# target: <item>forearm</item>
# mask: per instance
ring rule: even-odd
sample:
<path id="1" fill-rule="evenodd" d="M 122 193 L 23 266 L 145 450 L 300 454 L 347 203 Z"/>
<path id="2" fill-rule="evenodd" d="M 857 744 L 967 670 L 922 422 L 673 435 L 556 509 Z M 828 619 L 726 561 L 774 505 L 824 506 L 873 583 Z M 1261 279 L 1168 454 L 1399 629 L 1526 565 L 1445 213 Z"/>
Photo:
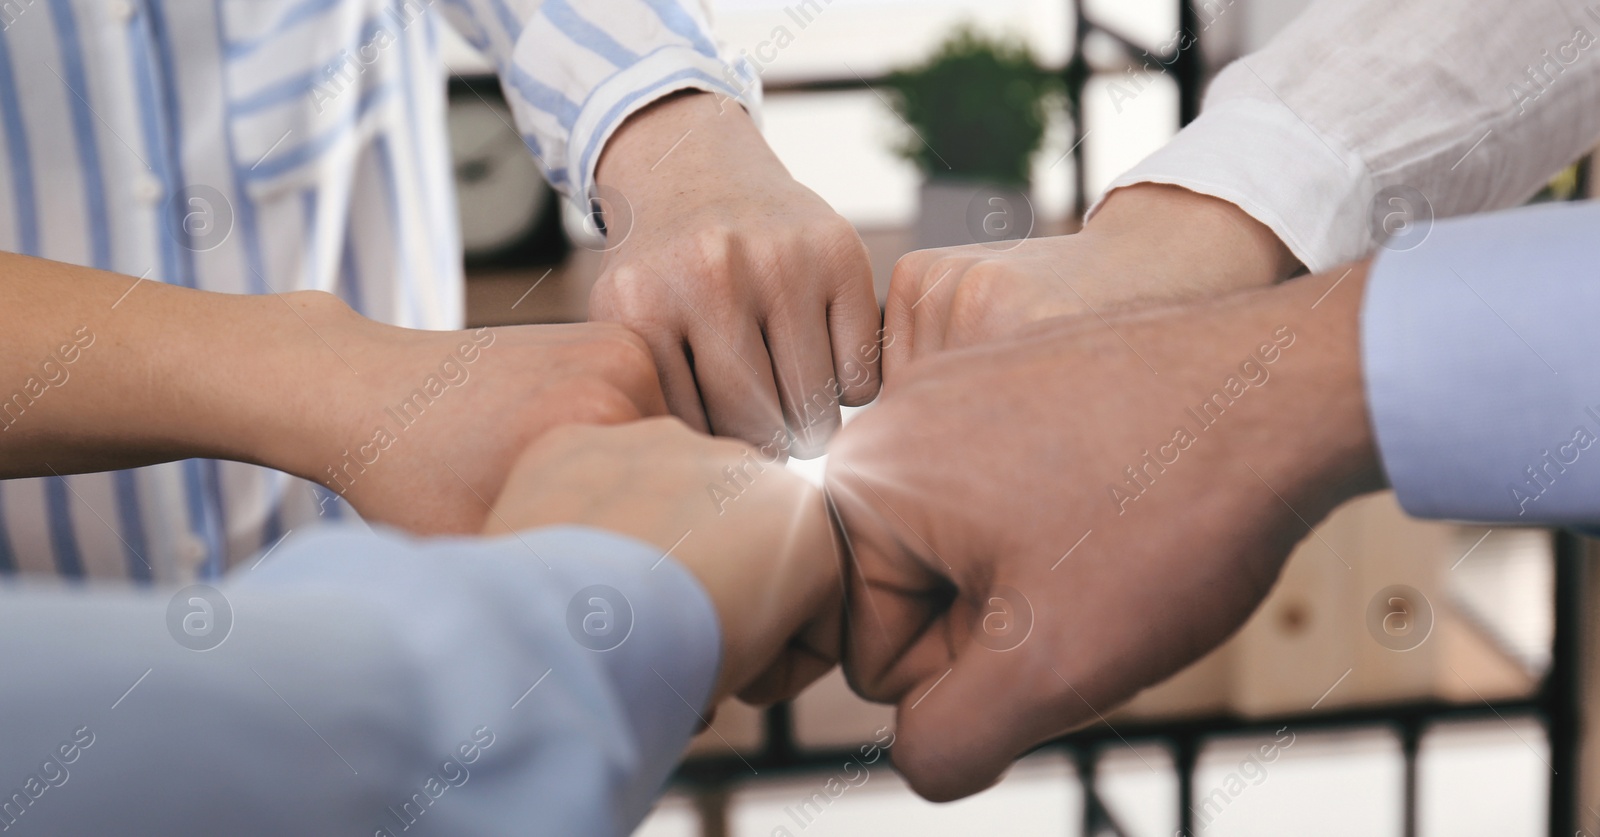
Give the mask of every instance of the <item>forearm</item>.
<path id="1" fill-rule="evenodd" d="M 787 171 L 766 143 L 752 117 L 738 103 L 718 95 L 697 91 L 685 91 L 657 100 L 629 117 L 612 135 L 599 158 L 595 179 L 600 186 L 616 190 L 631 199 L 669 186 L 673 191 L 690 190 L 706 191 L 741 186 L 736 177 L 752 170 L 787 176 Z M 634 212 L 668 213 L 674 209 L 670 205 L 632 206 Z"/>
<path id="2" fill-rule="evenodd" d="M 5 312 L 0 334 L 0 479 L 114 469 L 192 457 L 231 459 L 291 468 L 294 446 L 303 444 L 315 417 L 326 413 L 329 376 L 354 375 L 316 331 L 319 325 L 339 342 L 337 322 L 351 316 L 336 299 L 318 294 L 253 297 L 191 291 L 137 278 L 10 254 L 0 254 L 0 310 Z"/>
<path id="3" fill-rule="evenodd" d="M 1160 373 L 1163 389 L 1173 393 L 1172 420 L 1194 438 L 1197 455 L 1219 485 L 1230 481 L 1257 489 L 1263 481 L 1304 518 L 1313 523 L 1349 497 L 1384 487 L 1384 479 L 1370 420 L 1362 367 L 1361 309 L 1369 265 L 1358 263 L 1273 286 L 1127 315 L 1116 329 Z"/>
<path id="4" fill-rule="evenodd" d="M 1592 525 L 1600 519 L 1600 469 L 1586 464 L 1600 435 L 1600 350 L 1589 315 L 1600 306 L 1600 290 L 1584 277 L 1600 259 L 1600 246 L 1592 232 L 1600 222 L 1600 203 L 1541 206 L 1438 223 L 1420 246 L 1264 289 L 1195 304 L 1183 315 L 1204 326 L 1208 339 L 1184 340 L 1150 362 L 1189 377 L 1197 403 L 1224 382 L 1205 370 L 1225 369 L 1243 334 L 1293 334 L 1295 343 L 1273 363 L 1252 362 L 1267 375 L 1260 398 L 1250 391 L 1219 425 L 1229 440 L 1220 468 L 1243 459 L 1311 522 L 1346 498 L 1392 484 L 1403 507 L 1413 516 L 1530 524 Z M 1154 343 L 1173 327 L 1164 323 L 1144 337 Z"/>
<path id="5" fill-rule="evenodd" d="M 1591 106 L 1600 91 L 1600 64 L 1591 56 L 1599 22 L 1574 0 L 1527 9 L 1507 3 L 1462 4 L 1453 0 L 1422 0 L 1400 6 L 1380 0 L 1325 0 L 1315 3 L 1265 47 L 1227 67 L 1208 88 L 1203 114 L 1167 145 L 1112 183 L 1113 188 L 1143 181 L 1175 184 L 1237 204 L 1274 231 L 1313 272 L 1368 254 L 1386 233 L 1384 219 L 1399 211 L 1407 222 L 1426 225 L 1430 219 L 1516 205 L 1593 144 L 1600 133 L 1600 112 Z M 1240 14 L 1235 4 L 1221 3 L 1223 14 Z"/>
<path id="6" fill-rule="evenodd" d="M 1240 434 L 1232 440 L 1233 453 L 1255 466 L 1263 479 L 1309 520 L 1315 521 L 1348 498 L 1383 488 L 1385 483 L 1370 417 L 1362 364 L 1361 313 L 1370 265 L 1363 261 L 1240 297 L 1236 315 L 1225 315 L 1217 321 L 1219 337 L 1227 333 L 1270 334 L 1280 342 L 1282 353 L 1262 391 L 1263 398 L 1244 404 Z"/>
<path id="7" fill-rule="evenodd" d="M 1082 234 L 1102 239 L 1113 250 L 1138 250 L 1142 281 L 1141 295 L 1145 301 L 1182 299 L 1268 285 L 1286 278 L 1298 267 L 1298 261 L 1270 229 L 1232 203 L 1175 186 L 1153 183 L 1137 183 L 1111 192 L 1086 224 Z"/>

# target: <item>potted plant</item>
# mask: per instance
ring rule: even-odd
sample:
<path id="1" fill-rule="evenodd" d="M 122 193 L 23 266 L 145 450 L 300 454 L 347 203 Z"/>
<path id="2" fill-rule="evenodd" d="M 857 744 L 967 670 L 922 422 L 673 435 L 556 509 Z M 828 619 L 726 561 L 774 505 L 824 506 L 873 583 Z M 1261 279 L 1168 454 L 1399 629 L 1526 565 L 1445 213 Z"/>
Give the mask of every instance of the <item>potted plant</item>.
<path id="1" fill-rule="evenodd" d="M 1033 211 L 1028 197 L 1031 159 L 1043 140 L 1052 104 L 1058 101 L 1064 85 L 1057 74 L 1042 67 L 1022 40 L 986 36 L 965 25 L 954 32 L 923 64 L 892 73 L 888 80 L 896 112 L 911 130 L 895 150 L 918 166 L 924 174 L 916 239 L 917 248 L 1020 239 L 1032 231 Z"/>

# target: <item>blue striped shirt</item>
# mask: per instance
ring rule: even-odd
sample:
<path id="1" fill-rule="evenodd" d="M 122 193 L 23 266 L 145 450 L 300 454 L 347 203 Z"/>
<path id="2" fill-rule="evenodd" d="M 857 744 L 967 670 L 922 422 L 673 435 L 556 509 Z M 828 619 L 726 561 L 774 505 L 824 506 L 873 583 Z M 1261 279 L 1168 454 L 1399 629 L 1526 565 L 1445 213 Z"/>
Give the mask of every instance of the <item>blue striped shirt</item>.
<path id="1" fill-rule="evenodd" d="M 496 63 L 518 130 L 552 184 L 581 202 L 591 194 L 598 153 L 611 132 L 633 111 L 670 92 L 691 87 L 735 97 L 754 108 L 760 90 L 746 63 L 735 70 L 718 55 L 705 9 L 692 0 L 0 0 L 0 249 L 211 291 L 258 294 L 310 289 L 337 293 L 365 316 L 412 328 L 449 329 L 463 326 L 463 290 L 437 36 L 445 18 Z M 35 572 L 176 582 L 215 576 L 310 521 L 353 515 L 332 492 L 275 472 L 237 463 L 192 460 L 127 471 L 0 483 L 0 573 Z"/>

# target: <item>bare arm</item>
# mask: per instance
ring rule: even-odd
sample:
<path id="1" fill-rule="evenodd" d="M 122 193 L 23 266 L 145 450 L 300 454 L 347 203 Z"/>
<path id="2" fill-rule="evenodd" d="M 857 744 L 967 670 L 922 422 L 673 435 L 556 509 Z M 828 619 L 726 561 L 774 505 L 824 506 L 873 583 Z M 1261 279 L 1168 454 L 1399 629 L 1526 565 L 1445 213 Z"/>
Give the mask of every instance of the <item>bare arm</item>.
<path id="1" fill-rule="evenodd" d="M 76 266 L 11 254 L 0 254 L 0 310 L 6 311 L 0 341 L 0 477 L 11 478 L 115 469 L 199 456 L 245 461 L 306 473 L 311 466 L 295 467 L 294 442 L 325 433 L 317 424 L 318 382 L 330 374 L 355 379 L 336 354 L 339 345 L 349 346 L 356 317 L 332 296 L 311 292 L 259 297 L 200 292 Z"/>
<path id="2" fill-rule="evenodd" d="M 561 423 L 611 423 L 665 411 L 648 348 L 624 327 L 602 324 L 518 327 L 468 332 L 426 332 L 396 328 L 362 318 L 331 295 L 311 291 L 271 296 L 243 296 L 203 292 L 22 256 L 0 254 L 0 438 L 0 479 L 125 468 L 183 458 L 208 457 L 263 464 L 322 484 L 351 502 L 367 519 L 428 533 L 480 530 L 514 457 L 546 430 Z"/>

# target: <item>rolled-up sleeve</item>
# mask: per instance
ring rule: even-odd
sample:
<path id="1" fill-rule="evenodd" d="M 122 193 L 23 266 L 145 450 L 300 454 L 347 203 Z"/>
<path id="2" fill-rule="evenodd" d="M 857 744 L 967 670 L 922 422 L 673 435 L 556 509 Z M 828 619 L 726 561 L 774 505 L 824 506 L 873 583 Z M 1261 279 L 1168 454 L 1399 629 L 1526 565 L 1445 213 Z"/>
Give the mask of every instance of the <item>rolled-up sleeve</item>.
<path id="1" fill-rule="evenodd" d="M 710 600 L 690 572 L 645 543 L 594 530 L 562 527 L 491 540 L 423 540 L 349 529 L 296 537 L 218 589 L 194 587 L 175 593 L 0 590 L 0 707 L 9 719 L 0 740 L 0 831 L 16 823 L 40 835 L 136 831 L 151 834 L 403 834 L 420 825 L 437 834 L 623 835 L 641 821 L 698 725 L 716 679 L 721 636 Z"/>
<path id="2" fill-rule="evenodd" d="M 729 107 L 735 101 L 757 116 L 761 90 L 758 75 L 748 61 L 724 57 L 712 34 L 709 11 L 699 0 L 439 0 L 463 36 L 493 59 L 523 138 L 553 186 L 582 205 L 594 196 L 594 174 L 603 145 L 626 118 L 646 105 L 673 92 L 692 88 L 720 95 Z"/>
<path id="3" fill-rule="evenodd" d="M 1262 49 L 1227 66 L 1209 87 L 1200 117 L 1167 145 L 1113 181 L 1107 191 L 1141 182 L 1171 183 L 1234 203 L 1273 231 L 1308 269 L 1318 272 L 1363 256 L 1384 236 L 1394 190 L 1413 189 L 1427 205 L 1403 205 L 1409 218 L 1454 216 L 1518 205 L 1600 138 L 1600 8 L 1579 0 L 1556 0 L 1540 4 L 1446 0 L 1319 0 Z M 1236 0 L 1205 3 L 1208 15 L 1242 14 Z"/>
<path id="4" fill-rule="evenodd" d="M 1420 517 L 1534 524 L 1593 525 L 1600 521 L 1600 328 L 1595 323 L 1600 301 L 1600 202 L 1572 205 L 1547 205 L 1439 223 L 1418 248 L 1380 254 L 1371 268 L 1362 317 L 1363 363 L 1369 410 L 1384 469 L 1406 512 Z"/>

